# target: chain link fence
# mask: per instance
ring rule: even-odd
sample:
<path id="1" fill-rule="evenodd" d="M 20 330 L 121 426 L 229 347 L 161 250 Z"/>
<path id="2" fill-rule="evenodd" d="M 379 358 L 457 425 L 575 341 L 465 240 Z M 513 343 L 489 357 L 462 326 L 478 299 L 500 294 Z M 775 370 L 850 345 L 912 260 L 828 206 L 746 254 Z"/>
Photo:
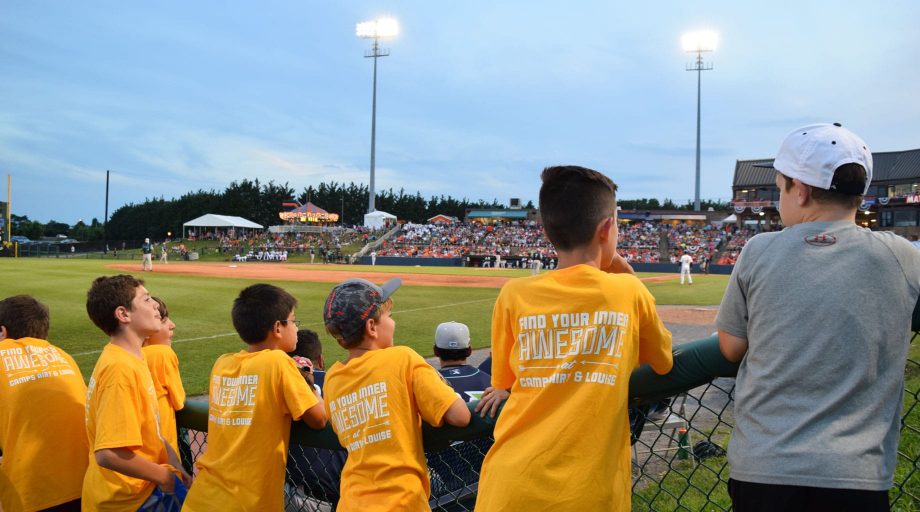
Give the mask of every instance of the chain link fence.
<path id="1" fill-rule="evenodd" d="M 716 378 L 710 382 L 658 403 L 664 407 L 657 409 L 647 404 L 633 407 L 630 414 L 633 466 L 632 508 L 636 511 L 730 511 L 732 504 L 727 493 L 728 467 L 725 451 L 733 424 L 732 413 L 734 378 Z M 430 505 L 434 511 L 473 511 L 482 461 L 493 441 L 491 434 L 492 423 L 477 418 L 467 429 L 426 429 L 425 441 L 431 486 Z M 345 451 L 331 449 L 329 433 L 324 437 L 295 430 L 290 449 L 285 487 L 286 511 L 334 511 L 339 495 L 339 476 L 345 460 Z M 919 332 L 915 332 L 907 365 L 901 435 L 894 485 L 889 494 L 892 511 L 920 511 L 920 359 L 917 355 Z M 193 462 L 206 448 L 207 404 L 197 404 L 198 411 L 179 415 L 183 462 L 191 472 Z"/>

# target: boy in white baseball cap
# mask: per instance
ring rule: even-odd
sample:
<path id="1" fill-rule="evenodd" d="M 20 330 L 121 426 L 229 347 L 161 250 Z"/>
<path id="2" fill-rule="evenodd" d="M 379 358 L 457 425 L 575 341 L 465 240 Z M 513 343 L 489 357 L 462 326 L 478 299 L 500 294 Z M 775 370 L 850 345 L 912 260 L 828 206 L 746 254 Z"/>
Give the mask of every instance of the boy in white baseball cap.
<path id="1" fill-rule="evenodd" d="M 910 336 L 910 317 L 920 291 L 920 252 L 895 233 L 870 231 L 856 225 L 856 213 L 872 179 L 872 154 L 864 141 L 838 123 L 808 125 L 787 135 L 773 163 L 779 195 L 779 212 L 786 229 L 757 235 L 746 244 L 730 278 L 717 319 L 721 351 L 730 361 L 741 361 L 735 388 L 735 425 L 728 448 L 730 469 L 729 491 L 735 511 L 800 510 L 876 511 L 889 509 L 887 491 L 892 485 L 897 450 L 905 364 Z"/>

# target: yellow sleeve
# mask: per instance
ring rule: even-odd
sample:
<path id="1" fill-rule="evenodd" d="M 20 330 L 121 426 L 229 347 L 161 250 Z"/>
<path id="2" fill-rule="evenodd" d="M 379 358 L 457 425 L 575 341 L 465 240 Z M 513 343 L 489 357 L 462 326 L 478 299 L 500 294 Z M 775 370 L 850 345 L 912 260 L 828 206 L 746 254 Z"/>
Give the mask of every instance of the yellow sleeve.
<path id="1" fill-rule="evenodd" d="M 177 411 L 183 409 L 186 398 L 186 394 L 180 377 L 178 358 L 174 351 L 170 347 L 169 356 L 165 362 L 165 379 L 163 384 L 167 392 L 167 397 L 172 408 Z"/>
<path id="2" fill-rule="evenodd" d="M 492 352 L 492 367 L 491 382 L 493 387 L 503 389 L 510 389 L 514 382 L 515 376 L 510 366 L 510 352 L 514 344 L 513 333 L 510 314 L 505 303 L 505 287 L 497 299 L 493 309 L 491 330 Z"/>
<path id="3" fill-rule="evenodd" d="M 297 369 L 294 361 L 282 352 L 280 354 L 283 358 L 280 365 L 281 383 L 281 389 L 283 397 L 283 402 L 286 406 L 289 413 L 295 421 L 300 419 L 306 411 L 316 405 L 319 401 L 315 394 L 309 387 L 301 374 Z"/>
<path id="4" fill-rule="evenodd" d="M 670 371 L 673 365 L 672 342 L 672 336 L 670 332 L 664 325 L 659 316 L 655 307 L 655 299 L 643 284 L 637 281 L 639 288 L 638 292 L 640 321 L 639 340 L 639 364 L 648 363 L 657 374 L 665 374 Z"/>
<path id="5" fill-rule="evenodd" d="M 413 351 L 411 358 L 411 389 L 414 394 L 420 414 L 423 420 L 433 426 L 440 426 L 444 415 L 452 404 L 459 398 L 453 388 L 446 384 L 440 374 L 420 356 Z"/>
<path id="6" fill-rule="evenodd" d="M 138 389 L 130 376 L 121 371 L 117 371 L 110 375 L 105 381 L 97 383 L 93 399 L 96 404 L 95 413 L 96 434 L 91 443 L 94 450 L 109 448 L 126 448 L 141 447 L 143 443 L 141 428 L 142 417 L 140 409 L 145 403 L 143 391 Z"/>

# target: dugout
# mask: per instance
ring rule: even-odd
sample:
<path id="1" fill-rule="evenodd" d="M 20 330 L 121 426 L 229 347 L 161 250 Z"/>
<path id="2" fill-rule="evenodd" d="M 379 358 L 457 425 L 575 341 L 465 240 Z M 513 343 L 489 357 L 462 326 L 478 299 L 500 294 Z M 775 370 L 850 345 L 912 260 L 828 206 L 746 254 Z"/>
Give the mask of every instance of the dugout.
<path id="1" fill-rule="evenodd" d="M 873 229 L 893 231 L 903 236 L 920 235 L 920 149 L 873 153 L 873 177 L 868 191 L 857 215 L 857 221 L 860 225 Z M 775 170 L 759 165 L 772 165 L 774 159 L 736 160 L 732 189 L 733 205 L 739 227 L 755 225 L 762 229 L 778 227 L 780 223 L 778 209 L 779 190 L 775 183 Z"/>

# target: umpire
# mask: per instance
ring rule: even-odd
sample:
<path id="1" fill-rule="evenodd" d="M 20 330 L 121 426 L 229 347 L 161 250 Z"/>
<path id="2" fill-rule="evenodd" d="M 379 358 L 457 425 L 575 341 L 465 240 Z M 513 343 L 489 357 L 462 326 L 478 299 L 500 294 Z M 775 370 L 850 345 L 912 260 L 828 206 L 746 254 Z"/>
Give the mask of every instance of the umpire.
<path id="1" fill-rule="evenodd" d="M 736 511 L 887 511 L 897 451 L 911 313 L 920 293 L 920 251 L 892 232 L 876 232 L 856 226 L 855 216 L 872 179 L 872 154 L 864 141 L 837 123 L 808 125 L 794 131 L 784 140 L 773 163 L 784 231 L 755 235 L 744 248 L 732 274 L 717 317 L 720 346 L 727 359 L 741 362 L 735 389 L 735 425 L 728 448 L 730 470 L 729 491 Z"/>

